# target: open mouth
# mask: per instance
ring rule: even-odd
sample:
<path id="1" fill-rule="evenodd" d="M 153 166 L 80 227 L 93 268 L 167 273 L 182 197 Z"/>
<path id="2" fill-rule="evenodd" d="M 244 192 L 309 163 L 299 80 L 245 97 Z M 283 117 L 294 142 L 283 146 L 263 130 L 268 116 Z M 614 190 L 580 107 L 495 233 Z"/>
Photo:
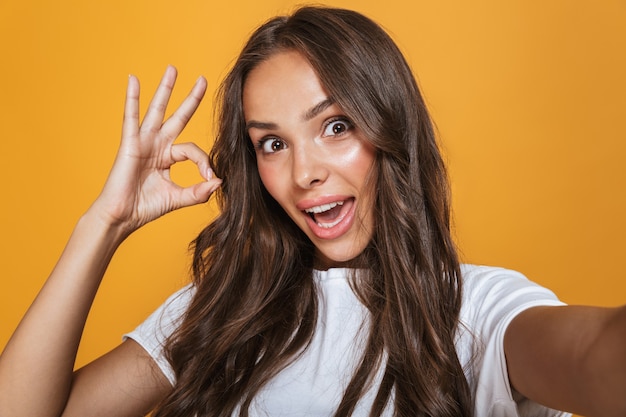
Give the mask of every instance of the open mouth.
<path id="1" fill-rule="evenodd" d="M 303 211 L 320 227 L 327 229 L 334 227 L 344 219 L 343 208 L 345 201 L 338 201 L 309 208 Z"/>

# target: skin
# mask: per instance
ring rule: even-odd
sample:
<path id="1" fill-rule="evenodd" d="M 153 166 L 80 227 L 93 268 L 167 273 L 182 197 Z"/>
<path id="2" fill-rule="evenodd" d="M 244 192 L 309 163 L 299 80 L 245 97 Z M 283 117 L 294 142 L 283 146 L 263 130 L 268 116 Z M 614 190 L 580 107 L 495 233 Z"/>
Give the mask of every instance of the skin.
<path id="1" fill-rule="evenodd" d="M 142 122 L 139 118 L 139 85 L 135 76 L 129 79 L 120 148 L 111 172 L 100 196 L 78 222 L 56 266 L 0 356 L 0 414 L 14 417 L 33 416 L 127 417 L 144 415 L 172 389 L 147 352 L 130 340 L 78 371 L 72 369 L 88 312 L 108 264 L 118 247 L 134 230 L 172 210 L 205 202 L 222 182 L 211 174 L 206 153 L 195 145 L 173 143 L 195 111 L 205 93 L 206 81 L 201 78 L 171 117 L 164 121 L 164 114 L 176 79 L 176 71 L 170 67 L 166 72 Z M 353 259 L 367 244 L 373 222 L 371 188 L 365 180 L 372 168 L 374 155 L 356 128 L 343 130 L 341 123 L 327 131 L 329 119 L 343 114 L 332 104 L 309 118 L 310 110 L 328 98 L 308 64 L 297 55 L 282 54 L 274 57 L 253 71 L 246 87 L 246 119 L 253 142 L 269 136 L 280 140 L 265 140 L 257 151 L 260 175 L 269 191 L 316 244 L 319 262 L 333 267 Z M 626 416 L 626 308 L 570 307 L 534 307 L 518 315 L 509 326 L 504 342 L 511 385 L 523 395 L 554 408 L 570 410 L 584 416 Z M 328 202 L 341 197 L 353 208 L 354 220 L 345 223 L 350 227 L 331 230 L 328 235 L 312 226 L 302 209 Z M 194 162 L 205 180 L 190 187 L 180 187 L 170 181 L 169 170 L 173 164 L 186 160 Z M 268 88 L 274 72 L 290 69 L 281 81 L 292 86 L 291 92 L 275 85 L 275 95 L 265 95 L 264 105 L 276 112 L 260 113 L 254 88 Z"/>
<path id="2" fill-rule="evenodd" d="M 626 306 L 611 308 L 602 308 L 587 306 L 564 306 L 560 307 L 535 307 L 522 312 L 510 324 L 505 335 L 504 344 L 510 382 L 515 389 L 527 397 L 553 408 L 567 410 L 582 416 L 593 417 L 622 417 L 626 415 Z"/>
<path id="3" fill-rule="evenodd" d="M 314 244 L 317 251 L 318 267 L 325 268 L 344 265 L 362 252 L 371 239 L 373 224 L 373 188 L 370 174 L 374 168 L 375 150 L 364 138 L 362 132 L 354 126 L 325 90 L 310 63 L 300 53 L 288 51 L 275 54 L 251 71 L 244 86 L 243 105 L 249 136 L 256 150 L 259 174 L 266 189 Z M 314 220 L 308 212 L 326 210 L 335 204 L 340 204 L 333 209 L 339 213 L 326 218 L 319 212 Z"/>
<path id="4" fill-rule="evenodd" d="M 129 77 L 120 148 L 109 176 L 100 195 L 78 222 L 56 266 L 0 356 L 0 409 L 3 416 L 128 416 L 144 415 L 172 388 L 144 350 L 133 341 L 129 341 L 77 372 L 73 372 L 75 357 L 88 312 L 109 262 L 117 248 L 134 230 L 172 210 L 206 201 L 222 180 L 213 177 L 206 153 L 192 143 L 173 144 L 176 138 L 184 128 L 204 96 L 206 81 L 201 77 L 177 110 L 165 121 L 164 115 L 176 78 L 176 69 L 168 67 L 141 123 L 139 119 L 139 82 L 134 76 Z M 204 181 L 188 187 L 180 187 L 170 180 L 169 172 L 171 165 L 184 160 L 195 162 Z"/>

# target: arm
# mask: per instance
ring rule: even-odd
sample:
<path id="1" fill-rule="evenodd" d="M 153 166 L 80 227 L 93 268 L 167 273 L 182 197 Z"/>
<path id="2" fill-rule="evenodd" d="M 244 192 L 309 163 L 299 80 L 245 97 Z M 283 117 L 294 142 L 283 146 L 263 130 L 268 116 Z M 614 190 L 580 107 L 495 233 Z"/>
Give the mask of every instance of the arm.
<path id="1" fill-rule="evenodd" d="M 605 417 L 626 415 L 626 306 L 619 308 L 607 308 L 572 306 L 558 307 L 536 307 L 522 313 L 511 322 L 505 337 L 505 349 L 511 384 L 518 391 L 530 399 L 556 409 L 561 409 L 590 417 L 599 416 Z"/>
<path id="2" fill-rule="evenodd" d="M 78 412 L 78 416 L 99 415 L 92 405 L 105 403 L 120 416 L 137 414 L 137 410 L 148 408 L 168 389 L 166 382 L 140 347 L 133 342 L 127 343 L 73 375 L 74 361 L 87 315 L 105 271 L 113 254 L 126 237 L 141 226 L 174 209 L 206 201 L 222 181 L 212 177 L 206 154 L 193 144 L 173 144 L 201 101 L 206 88 L 204 78 L 198 81 L 188 96 L 170 118 L 163 123 L 164 114 L 176 77 L 176 70 L 170 67 L 165 74 L 140 126 L 139 119 L 139 85 L 136 78 L 130 76 L 127 91 L 121 144 L 116 160 L 101 194 L 78 222 L 56 266 L 0 356 L 0 410 L 3 416 L 58 416 L 73 410 L 89 410 L 89 414 Z M 197 164 L 205 181 L 183 189 L 169 180 L 169 169 L 174 162 L 190 160 Z M 125 387 L 125 395 L 114 394 Z"/>

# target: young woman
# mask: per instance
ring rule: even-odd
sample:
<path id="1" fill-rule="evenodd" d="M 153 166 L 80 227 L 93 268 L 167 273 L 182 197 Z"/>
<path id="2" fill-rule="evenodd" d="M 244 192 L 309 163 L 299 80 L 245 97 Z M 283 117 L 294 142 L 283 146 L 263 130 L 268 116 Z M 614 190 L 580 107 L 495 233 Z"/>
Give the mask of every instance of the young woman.
<path id="1" fill-rule="evenodd" d="M 564 307 L 553 294 L 512 271 L 459 264 L 449 229 L 449 206 L 446 176 L 429 117 L 411 72 L 395 44 L 373 21 L 348 10 L 305 7 L 290 16 L 271 19 L 254 33 L 222 85 L 218 136 L 210 158 L 194 144 L 172 144 L 202 99 L 207 83 L 201 78 L 170 119 L 162 121 L 177 73 L 168 68 L 141 124 L 138 115 L 139 86 L 134 76 L 129 79 L 121 148 L 103 191 L 77 225 L 63 255 L 0 358 L 0 416 L 138 416 L 155 409 L 153 416 L 307 415 L 438 416 L 559 416 L 558 408 L 591 416 L 626 416 L 626 308 Z M 193 283 L 175 294 L 115 350 L 73 373 L 74 358 L 88 311 L 108 263 L 119 244 L 137 228 L 172 210 L 206 201 L 216 189 L 221 215 L 194 240 Z M 169 167 L 182 160 L 195 161 L 205 181 L 187 188 L 178 187 L 169 180 Z"/>

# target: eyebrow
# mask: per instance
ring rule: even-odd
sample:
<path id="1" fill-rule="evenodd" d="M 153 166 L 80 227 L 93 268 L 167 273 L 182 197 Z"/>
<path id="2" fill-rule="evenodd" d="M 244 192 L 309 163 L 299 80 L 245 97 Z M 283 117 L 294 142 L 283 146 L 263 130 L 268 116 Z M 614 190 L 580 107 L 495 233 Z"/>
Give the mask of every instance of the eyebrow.
<path id="1" fill-rule="evenodd" d="M 335 103 L 335 100 L 331 98 L 326 98 L 303 113 L 301 120 L 304 121 L 308 121 L 312 119 L 318 115 L 326 109 Z M 265 130 L 274 130 L 278 128 L 278 124 L 271 122 L 265 122 L 259 121 L 251 120 L 246 123 L 246 130 L 254 128 Z"/>
<path id="2" fill-rule="evenodd" d="M 302 119 L 304 121 L 308 121 L 312 119 L 336 102 L 330 97 L 323 100 L 311 108 L 303 114 Z"/>

